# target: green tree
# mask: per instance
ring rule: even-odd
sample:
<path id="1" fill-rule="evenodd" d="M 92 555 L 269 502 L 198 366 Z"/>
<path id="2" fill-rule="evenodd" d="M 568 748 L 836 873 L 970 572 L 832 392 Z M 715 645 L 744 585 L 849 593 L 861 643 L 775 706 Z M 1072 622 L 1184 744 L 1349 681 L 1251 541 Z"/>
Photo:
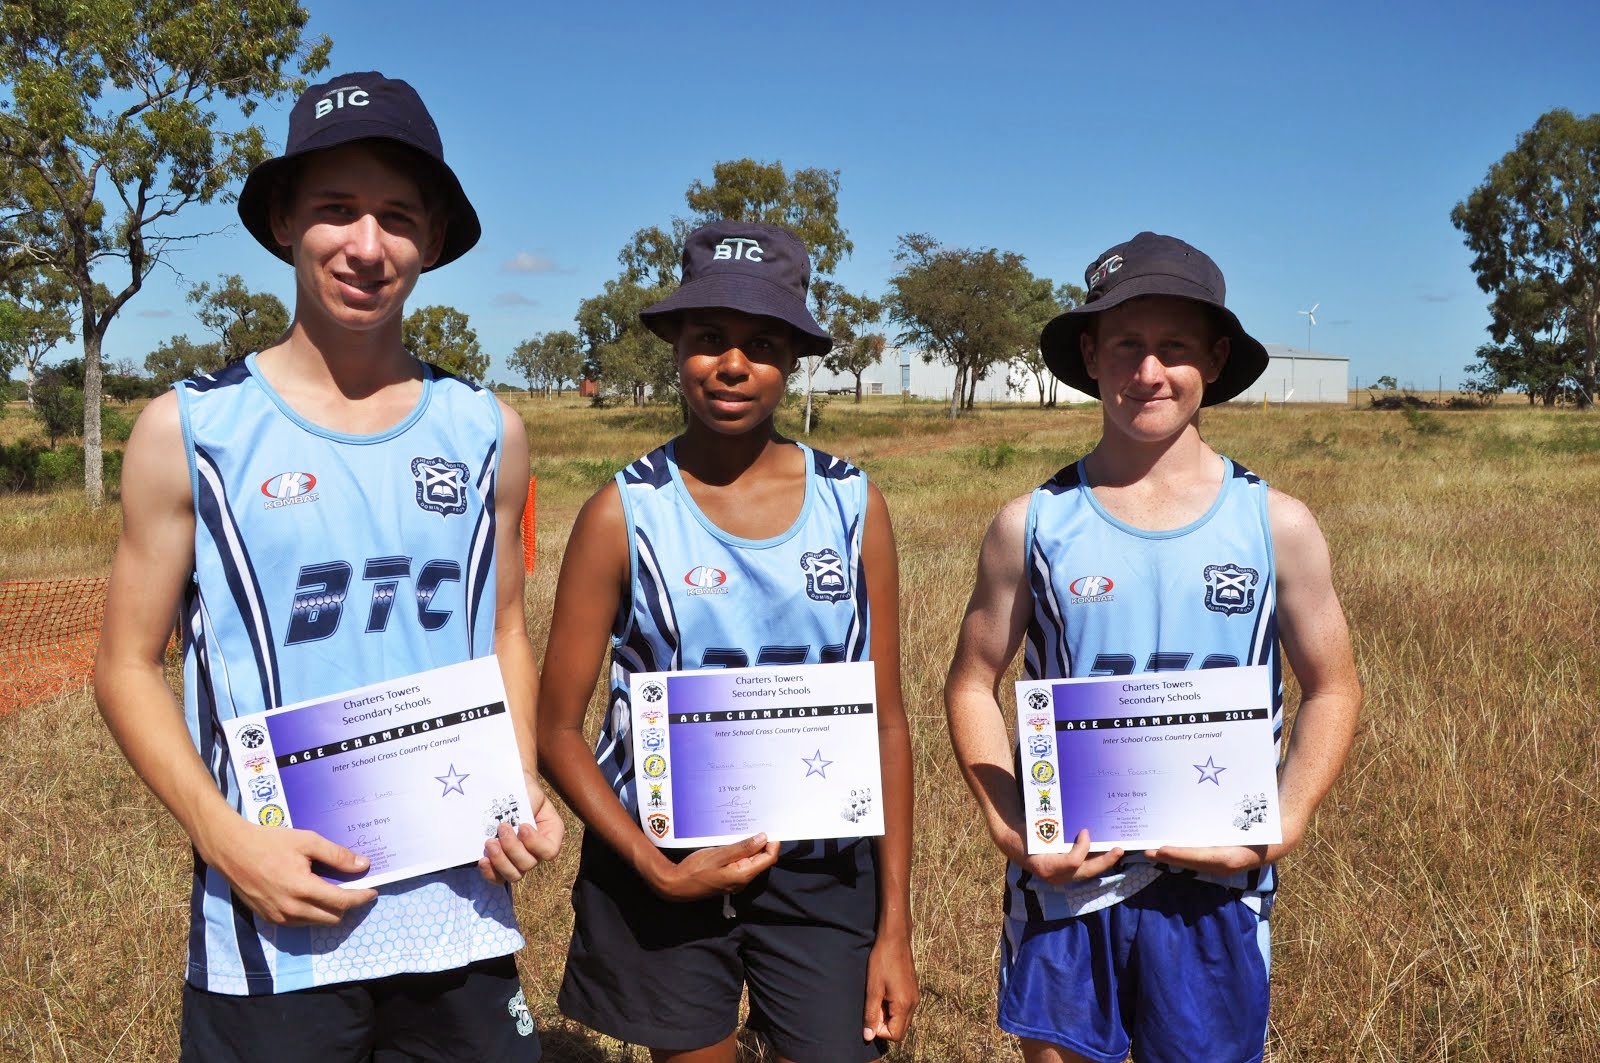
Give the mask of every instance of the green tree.
<path id="1" fill-rule="evenodd" d="M 189 302 L 196 305 L 196 317 L 207 330 L 217 336 L 220 353 L 225 364 L 231 364 L 275 344 L 289 327 L 290 319 L 287 309 L 277 296 L 266 292 L 256 293 L 249 291 L 240 275 L 223 275 L 214 290 L 205 281 L 192 287 L 187 296 Z"/>
<path id="2" fill-rule="evenodd" d="M 489 356 L 482 351 L 475 331 L 471 328 L 466 314 L 452 307 L 437 305 L 419 307 L 405 318 L 402 325 L 402 337 L 406 348 L 417 357 L 455 375 L 476 381 L 483 379 L 489 368 Z"/>
<path id="3" fill-rule="evenodd" d="M 215 343 L 196 344 L 185 335 L 174 335 L 145 357 L 144 368 L 150 377 L 152 388 L 158 392 L 167 388 L 177 381 L 219 370 L 225 365 L 219 345 Z"/>
<path id="4" fill-rule="evenodd" d="M 46 431 L 51 449 L 55 448 L 59 439 L 77 434 L 83 427 L 84 393 L 70 366 L 51 366 L 40 373 L 35 390 L 34 413 Z"/>
<path id="5" fill-rule="evenodd" d="M 105 394 L 120 403 L 125 405 L 135 399 L 156 393 L 152 381 L 141 373 L 138 366 L 130 359 L 119 359 L 105 372 L 103 382 Z"/>
<path id="6" fill-rule="evenodd" d="M 1044 327 L 1051 319 L 1082 304 L 1085 297 L 1084 290 L 1073 284 L 1064 284 L 1054 288 L 1049 278 L 1037 278 L 1026 294 L 1023 311 L 1027 339 L 1011 360 L 1011 364 L 1034 377 L 1038 387 L 1040 407 L 1054 407 L 1058 404 L 1060 380 L 1050 371 L 1038 346 L 1039 337 Z"/>
<path id="7" fill-rule="evenodd" d="M 946 248 L 925 233 L 901 236 L 895 258 L 903 264 L 900 272 L 890 279 L 888 301 L 890 319 L 902 328 L 898 342 L 921 348 L 925 360 L 939 359 L 957 370 L 948 415 L 955 419 L 963 405 L 970 409 L 976 383 L 995 363 L 1009 360 L 1027 344 L 1038 340 L 1036 330 L 1030 339 L 1027 307 L 1039 289 L 1022 256 L 1009 252 Z"/>
<path id="8" fill-rule="evenodd" d="M 74 314 L 71 289 L 43 269 L 20 267 L 11 271 L 4 284 L 4 294 L 0 296 L 0 311 L 5 315 L 5 327 L 0 332 L 0 379 L 19 366 L 24 370 L 28 405 L 33 406 L 36 377 L 45 359 L 60 342 L 70 342 L 74 337 Z"/>
<path id="9" fill-rule="evenodd" d="M 865 296 L 849 292 L 826 278 L 813 281 L 812 294 L 816 317 L 833 338 L 833 348 L 822 357 L 804 357 L 802 367 L 805 374 L 805 410 L 802 430 L 809 435 L 812 421 L 812 396 L 814 376 L 818 368 L 839 353 L 849 351 L 861 332 L 883 315 L 883 303 Z M 859 403 L 860 381 L 857 373 L 857 399 Z"/>
<path id="10" fill-rule="evenodd" d="M 638 320 L 638 312 L 666 296 L 671 289 L 663 286 L 647 287 L 625 277 L 607 281 L 603 292 L 582 302 L 575 317 L 583 350 L 583 373 L 597 382 L 596 405 L 626 401 L 639 406 L 652 396 L 661 402 L 677 395 L 677 377 L 671 347 L 656 336 Z"/>
<path id="11" fill-rule="evenodd" d="M 1558 342 L 1563 331 L 1576 339 L 1579 355 L 1576 375 L 1581 406 L 1592 407 L 1596 390 L 1596 363 L 1600 348 L 1600 113 L 1581 118 L 1560 107 L 1543 115 L 1519 137 L 1515 147 L 1490 168 L 1484 182 L 1452 210 L 1451 219 L 1475 257 L 1471 265 L 1481 289 L 1492 295 L 1490 332 L 1498 345 L 1510 339 L 1524 352 L 1536 351 L 1538 342 Z"/>
<path id="12" fill-rule="evenodd" d="M 831 274 L 854 247 L 838 220 L 839 171 L 814 168 L 787 171 L 781 162 L 761 162 L 747 158 L 714 163 L 710 184 L 696 178 L 684 194 L 690 216 L 673 218 L 667 225 L 638 229 L 618 255 L 623 270 L 614 288 L 610 282 L 590 313 L 608 347 L 603 358 L 589 342 L 588 333 L 580 319 L 580 334 L 585 337 L 587 363 L 592 373 L 621 372 L 624 377 L 613 388 L 600 375 L 601 397 L 612 401 L 625 395 L 676 395 L 676 372 L 668 345 L 651 342 L 647 329 L 642 336 L 620 328 L 621 322 L 602 322 L 607 307 L 631 303 L 639 293 L 650 290 L 665 294 L 677 283 L 684 244 L 691 230 L 711 220 L 731 220 L 780 225 L 792 230 L 807 247 L 813 270 L 811 293 L 815 317 L 843 343 L 855 337 L 852 329 L 846 338 L 831 324 L 840 311 L 857 315 L 866 297 L 847 294 L 831 281 Z M 806 359 L 807 432 L 810 420 L 810 383 L 822 360 Z"/>
<path id="13" fill-rule="evenodd" d="M 1465 389 L 1481 397 L 1507 390 L 1523 392 L 1531 405 L 1555 406 L 1564 399 L 1576 399 L 1580 389 L 1576 382 L 1580 355 L 1577 344 L 1565 337 L 1558 339 L 1535 339 L 1525 342 L 1485 343 L 1476 350 L 1477 362 L 1467 367 L 1470 376 L 1464 384 Z"/>
<path id="14" fill-rule="evenodd" d="M 887 346 L 886 337 L 880 333 L 868 333 L 856 337 L 846 344 L 836 346 L 825 359 L 824 365 L 830 372 L 852 376 L 855 381 L 855 402 L 859 404 L 862 399 L 862 376 L 866 370 L 880 361 Z"/>
<path id="15" fill-rule="evenodd" d="M 570 331 L 559 330 L 539 334 L 516 345 L 508 357 L 510 367 L 522 373 L 528 382 L 530 390 L 536 388 L 548 396 L 552 388 L 559 389 L 568 383 L 577 383 L 583 372 L 583 346 L 578 336 Z"/>
<path id="16" fill-rule="evenodd" d="M 192 237 L 173 230 L 173 221 L 189 204 L 213 201 L 267 154 L 263 130 L 248 122 L 258 101 L 301 90 L 298 76 L 323 69 L 331 41 L 302 39 L 309 13 L 293 0 L 34 0 L 0 5 L 0 75 L 10 102 L 0 113 L 0 159 L 4 162 L 3 201 L 22 208 L 0 220 L 1 272 L 23 261 L 49 269 L 72 287 L 77 300 L 86 371 L 84 428 L 86 493 L 93 506 L 103 502 L 100 420 L 103 340 L 114 317 L 140 290 L 149 272 Z M 228 131 L 218 108 L 225 103 L 244 123 Z M 97 285 L 116 274 L 118 289 Z"/>

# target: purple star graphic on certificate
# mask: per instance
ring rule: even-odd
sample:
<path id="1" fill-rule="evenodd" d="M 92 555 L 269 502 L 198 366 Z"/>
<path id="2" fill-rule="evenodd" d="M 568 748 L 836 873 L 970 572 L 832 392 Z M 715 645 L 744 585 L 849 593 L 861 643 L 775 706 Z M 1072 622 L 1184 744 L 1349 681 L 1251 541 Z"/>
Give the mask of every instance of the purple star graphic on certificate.
<path id="1" fill-rule="evenodd" d="M 441 797 L 446 796 L 453 791 L 464 796 L 464 791 L 462 784 L 466 778 L 470 777 L 470 773 L 457 774 L 452 762 L 446 776 L 434 777 L 444 785 Z"/>
<path id="2" fill-rule="evenodd" d="M 1193 765 L 1200 773 L 1197 783 L 1202 783 L 1206 781 L 1211 781 L 1220 787 L 1220 771 L 1227 770 L 1225 766 L 1215 765 L 1213 758 L 1208 756 L 1208 760 L 1203 764 Z"/>
<path id="3" fill-rule="evenodd" d="M 802 762 L 808 766 L 806 777 L 815 774 L 825 779 L 825 768 L 833 763 L 833 761 L 824 759 L 819 748 L 812 758 L 802 758 Z"/>

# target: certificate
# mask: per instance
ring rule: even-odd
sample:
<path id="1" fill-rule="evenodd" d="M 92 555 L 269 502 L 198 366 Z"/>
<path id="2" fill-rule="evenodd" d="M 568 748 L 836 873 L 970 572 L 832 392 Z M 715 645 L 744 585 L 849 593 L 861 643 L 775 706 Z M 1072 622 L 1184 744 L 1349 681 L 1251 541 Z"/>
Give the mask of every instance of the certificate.
<path id="1" fill-rule="evenodd" d="M 1118 847 L 1132 851 L 1163 846 L 1261 845 L 1281 842 L 1269 668 L 1256 666 L 1047 681 L 1016 683 L 1021 774 L 1029 854 L 1069 850 L 1079 829 L 1089 830 L 1091 852 Z"/>
<path id="2" fill-rule="evenodd" d="M 371 887 L 477 861 L 501 822 L 517 825 L 531 807 L 497 660 L 489 656 L 222 722 L 243 800 L 242 814 L 254 823 L 311 830 L 370 859 L 369 871 L 356 877 L 319 869 L 325 879 L 350 887 Z"/>
<path id="3" fill-rule="evenodd" d="M 736 842 L 759 832 L 777 841 L 882 835 L 883 819 L 874 671 L 871 661 L 812 665 L 643 673 L 631 676 L 632 735 L 641 827 L 657 847 L 695 847 Z"/>

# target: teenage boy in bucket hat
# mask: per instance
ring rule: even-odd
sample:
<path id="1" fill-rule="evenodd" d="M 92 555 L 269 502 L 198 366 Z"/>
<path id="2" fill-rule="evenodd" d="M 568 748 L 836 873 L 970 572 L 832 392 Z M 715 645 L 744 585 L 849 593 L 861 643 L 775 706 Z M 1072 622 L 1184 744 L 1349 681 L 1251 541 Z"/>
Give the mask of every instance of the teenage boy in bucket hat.
<path id="1" fill-rule="evenodd" d="M 1066 383 L 1102 399 L 1102 437 L 1091 452 L 1002 509 L 987 532 L 944 695 L 955 753 L 996 845 L 1008 859 L 998 1024 L 1020 1037 L 1028 1063 L 1071 1061 L 1160 1061 L 1261 1060 L 1267 1027 L 1268 921 L 1276 885 L 1273 863 L 1296 845 L 1341 768 L 1352 740 L 1361 698 L 1344 617 L 1334 590 L 1327 546 L 1307 507 L 1211 449 L 1199 434 L 1198 410 L 1242 392 L 1265 369 L 1267 354 L 1224 305 L 1223 274 L 1208 257 L 1180 240 L 1145 232 L 1097 257 L 1086 271 L 1088 300 L 1047 325 L 1039 342 L 1048 365 Z M 1001 716 L 999 682 L 1025 636 L 1024 674 L 1039 679 L 1234 665 L 1271 667 L 1275 736 L 1282 733 L 1281 647 L 1303 690 L 1279 785 L 1283 842 L 1272 846 L 1091 852 L 1087 830 L 1066 854 L 1029 856 L 1013 747 Z M 1210 581 L 1220 569 L 1255 578 L 1244 602 L 1217 599 Z M 1106 595 L 1078 595 L 1083 576 L 1102 577 Z"/>
<path id="2" fill-rule="evenodd" d="M 407 83 L 372 72 L 343 75 L 308 90 L 291 110 L 287 151 L 253 170 L 239 199 L 239 214 L 253 237 L 295 269 L 295 319 L 280 342 L 214 374 L 181 382 L 142 413 L 125 453 L 122 526 L 95 677 L 100 710 L 134 768 L 186 829 L 195 853 L 181 1039 L 184 1060 L 537 1059 L 540 1050 L 512 956 L 522 945 L 508 887 L 558 851 L 562 824 L 535 783 L 535 666 L 524 623 L 519 532 L 529 455 L 522 422 L 487 391 L 416 360 L 400 341 L 405 301 L 421 273 L 467 252 L 480 230 L 423 102 Z M 340 889 L 315 871 L 363 872 L 368 862 L 333 838 L 253 823 L 240 816 L 242 784 L 265 785 L 229 761 L 220 721 L 492 654 L 501 668 L 534 806 L 517 829 L 502 826 L 478 863 L 370 889 Z M 186 663 L 181 713 L 164 679 L 164 646 L 177 619 Z"/>
<path id="3" fill-rule="evenodd" d="M 682 434 L 629 465 L 585 504 L 573 528 L 559 578 L 539 702 L 542 768 L 586 826 L 573 901 L 575 922 L 559 1004 L 565 1014 L 605 1034 L 651 1047 L 653 1060 L 733 1063 L 742 988 L 749 989 L 750 1023 L 782 1061 L 833 1063 L 874 1059 L 906 1032 L 918 996 L 910 949 L 909 876 L 912 796 L 909 739 L 900 693 L 896 552 L 886 504 L 857 468 L 776 434 L 772 421 L 799 357 L 826 353 L 832 342 L 805 307 L 811 269 L 802 243 L 779 227 L 720 221 L 695 230 L 686 240 L 681 287 L 640 315 L 649 328 L 672 344 L 688 419 Z M 639 671 L 874 661 L 886 834 L 880 838 L 778 843 L 761 834 L 710 849 L 657 849 L 639 827 L 640 790 L 632 755 L 629 677 Z M 584 717 L 609 644 L 611 657 L 608 705 L 594 749 L 584 739 Z"/>

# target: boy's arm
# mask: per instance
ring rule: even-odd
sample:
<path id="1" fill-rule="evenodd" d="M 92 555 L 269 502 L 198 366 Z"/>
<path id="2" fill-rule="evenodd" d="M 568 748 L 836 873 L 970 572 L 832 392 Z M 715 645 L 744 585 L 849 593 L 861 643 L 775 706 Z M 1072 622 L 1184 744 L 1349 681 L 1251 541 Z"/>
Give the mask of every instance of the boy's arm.
<path id="1" fill-rule="evenodd" d="M 871 657 L 875 668 L 880 758 L 882 770 L 885 834 L 877 840 L 879 912 L 876 938 L 869 962 L 863 1035 L 866 1041 L 878 1037 L 897 1042 L 906 1035 L 919 995 L 911 946 L 911 919 L 909 889 L 913 824 L 913 775 L 909 731 L 903 704 L 901 684 L 897 553 L 888 509 L 878 489 L 869 483 L 863 551 L 871 625 Z"/>
<path id="2" fill-rule="evenodd" d="M 528 490 L 529 454 L 525 428 L 520 416 L 502 402 L 500 408 L 503 427 L 501 457 L 495 490 L 496 531 L 495 654 L 503 679 L 531 805 L 528 816 L 515 830 L 502 823 L 496 836 L 485 843 L 485 854 L 479 861 L 480 872 L 491 882 L 516 883 L 540 861 L 556 857 L 563 839 L 564 825 L 555 807 L 546 799 L 538 782 L 535 708 L 538 690 L 538 674 L 526 627 L 521 523 Z"/>
<path id="3" fill-rule="evenodd" d="M 1275 846 L 1203 848 L 1164 847 L 1150 852 L 1152 859 L 1197 870 L 1226 873 L 1244 870 L 1280 859 L 1301 842 L 1314 812 L 1339 776 L 1353 741 L 1362 698 L 1345 617 L 1333 585 L 1328 547 L 1315 519 L 1303 503 L 1274 489 L 1269 496 L 1269 513 L 1275 556 L 1278 621 L 1284 653 L 1303 691 L 1278 784 L 1283 841 Z"/>
<path id="4" fill-rule="evenodd" d="M 995 844 L 1010 861 L 1051 883 L 1096 877 L 1109 871 L 1124 854 L 1117 848 L 1091 857 L 1087 830 L 1078 831 L 1072 849 L 1068 853 L 1029 855 L 1026 850 L 1024 813 L 1013 767 L 1014 753 L 1000 708 L 999 684 L 1025 633 L 1032 606 L 1024 555 L 1028 495 L 1009 502 L 992 522 L 981 547 L 976 583 L 965 613 L 945 689 L 946 713 L 955 755 Z"/>
<path id="5" fill-rule="evenodd" d="M 95 689 L 102 716 L 136 772 L 180 823 L 203 860 L 220 871 L 249 906 L 274 924 L 335 924 L 350 910 L 376 897 L 374 890 L 348 890 L 329 884 L 310 870 L 312 860 L 350 873 L 365 870 L 366 859 L 310 831 L 265 827 L 245 821 L 228 803 L 198 755 L 164 674 L 164 655 L 184 590 L 193 573 L 195 529 L 192 494 L 176 396 L 169 391 L 152 402 L 137 422 L 124 456 L 123 527 L 113 566 L 95 672 Z"/>
<path id="6" fill-rule="evenodd" d="M 583 732 L 584 719 L 608 648 L 612 623 L 631 580 L 626 522 L 615 484 L 600 489 L 579 511 L 563 557 L 544 661 L 537 716 L 541 770 L 582 821 L 624 859 L 654 891 L 669 899 L 688 900 L 728 893 L 742 887 L 776 860 L 778 845 L 759 834 L 743 841 L 698 851 L 676 864 L 654 846 L 624 807 L 601 772 Z"/>

